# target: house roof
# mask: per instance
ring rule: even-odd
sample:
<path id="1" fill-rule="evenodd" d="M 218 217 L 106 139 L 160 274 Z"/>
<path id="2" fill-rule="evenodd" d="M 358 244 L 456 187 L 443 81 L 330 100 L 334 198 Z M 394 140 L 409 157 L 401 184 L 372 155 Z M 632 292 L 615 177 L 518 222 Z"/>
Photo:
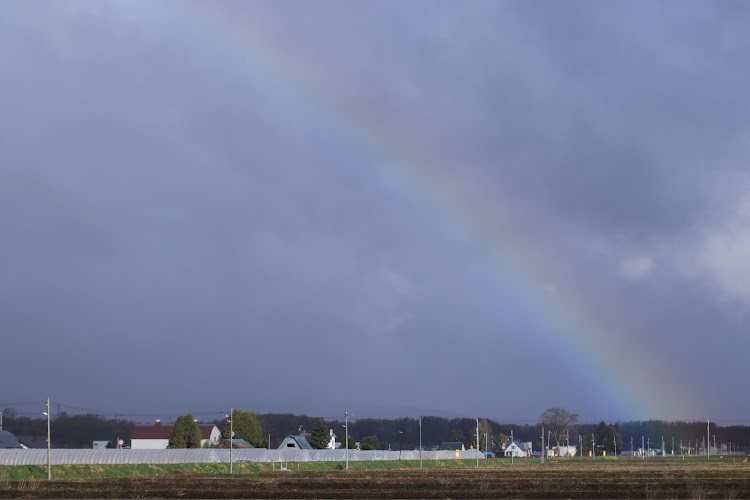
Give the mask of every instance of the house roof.
<path id="1" fill-rule="evenodd" d="M 233 438 L 231 442 L 232 447 L 236 449 L 252 449 L 256 447 L 254 446 L 243 439 Z M 217 445 L 218 448 L 226 448 L 226 449 L 230 448 L 230 439 L 226 439 Z"/>
<path id="2" fill-rule="evenodd" d="M 519 451 L 525 452 L 526 450 L 525 446 L 520 442 L 516 440 L 511 444 L 514 445 L 521 450 Z"/>
<path id="3" fill-rule="evenodd" d="M 312 450 L 312 447 L 304 435 L 287 435 L 282 442 L 282 446 L 284 441 L 289 438 L 293 439 L 297 444 L 300 449 L 305 449 Z"/>
<path id="4" fill-rule="evenodd" d="M 174 427 L 174 424 L 136 424 L 131 434 L 131 439 L 168 439 L 168 436 Z M 202 439 L 210 439 L 212 431 L 217 427 L 213 424 L 197 424 L 200 431 Z"/>
<path id="5" fill-rule="evenodd" d="M 13 434 L 8 431 L 0 431 L 0 449 L 11 448 L 22 448 L 17 438 Z"/>
<path id="6" fill-rule="evenodd" d="M 20 435 L 16 437 L 22 445 L 27 447 L 31 449 L 47 449 L 46 435 L 33 436 L 29 435 Z"/>

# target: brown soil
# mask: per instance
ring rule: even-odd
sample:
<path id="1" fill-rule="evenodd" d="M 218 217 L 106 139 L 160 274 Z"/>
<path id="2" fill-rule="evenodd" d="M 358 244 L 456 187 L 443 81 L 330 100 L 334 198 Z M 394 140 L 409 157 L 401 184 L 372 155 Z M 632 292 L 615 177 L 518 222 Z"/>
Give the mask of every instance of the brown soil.
<path id="1" fill-rule="evenodd" d="M 519 464 L 488 468 L 445 468 L 304 472 L 282 471 L 234 475 L 211 475 L 195 473 L 180 473 L 148 478 L 102 479 L 79 481 L 7 481 L 0 484 L 0 498 L 362 498 L 750 498 L 750 465 L 746 463 L 666 463 L 633 461 L 604 462 L 561 461 L 544 464 Z"/>

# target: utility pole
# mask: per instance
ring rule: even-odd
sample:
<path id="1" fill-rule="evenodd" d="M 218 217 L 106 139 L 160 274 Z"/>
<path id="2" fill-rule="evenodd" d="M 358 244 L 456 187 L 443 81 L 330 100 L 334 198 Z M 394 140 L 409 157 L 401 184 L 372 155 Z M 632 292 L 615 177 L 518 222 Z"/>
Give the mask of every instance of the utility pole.
<path id="1" fill-rule="evenodd" d="M 542 425 L 542 434 L 541 438 L 542 438 L 541 444 L 542 450 L 542 463 L 544 463 L 545 455 L 544 437 L 545 435 L 544 431 L 544 427 Z"/>
<path id="2" fill-rule="evenodd" d="M 48 396 L 46 402 L 46 406 L 47 412 L 46 410 L 47 422 L 47 460 L 48 476 L 48 480 L 51 480 L 51 436 L 50 413 L 50 401 Z"/>
<path id="3" fill-rule="evenodd" d="M 479 435 L 478 418 L 476 418 L 476 466 L 478 469 L 479 463 Z"/>
<path id="4" fill-rule="evenodd" d="M 514 463 L 514 452 L 515 448 L 514 443 L 514 438 L 513 429 L 511 429 L 511 458 L 512 466 Z"/>
<path id="5" fill-rule="evenodd" d="M 710 420 L 707 419 L 707 445 L 706 449 L 707 453 L 707 459 L 710 459 Z"/>
<path id="6" fill-rule="evenodd" d="M 349 440 L 348 429 L 348 411 L 345 411 L 345 445 L 346 465 L 346 469 L 347 471 L 349 466 L 348 453 L 349 446 L 348 438 Z M 400 448 L 399 458 L 400 458 L 401 450 Z M 334 446 L 335 448 L 335 444 L 334 442 Z"/>
<path id="7" fill-rule="evenodd" d="M 422 419 L 420 416 L 419 421 L 419 446 L 420 466 L 420 470 L 422 467 Z"/>
<path id="8" fill-rule="evenodd" d="M 592 459 L 595 459 L 595 441 L 594 434 L 592 434 Z"/>
<path id="9" fill-rule="evenodd" d="M 548 450 L 550 446 L 550 442 L 551 430 L 548 430 L 547 437 L 547 444 Z"/>
<path id="10" fill-rule="evenodd" d="M 566 453 L 568 457 L 569 459 L 570 457 L 570 452 L 569 433 L 569 429 L 566 429 Z"/>
<path id="11" fill-rule="evenodd" d="M 672 436 L 672 443 L 671 452 L 671 456 L 674 457 L 674 436 Z"/>
<path id="12" fill-rule="evenodd" d="M 616 436 L 613 436 L 614 450 L 614 457 L 618 456 L 617 455 L 616 442 Z"/>
<path id="13" fill-rule="evenodd" d="M 641 449 L 642 459 L 645 459 L 645 446 L 644 437 L 642 434 L 642 447 Z"/>
<path id="14" fill-rule="evenodd" d="M 230 441 L 230 474 L 234 473 L 233 472 L 233 458 L 232 454 L 233 450 L 233 438 L 234 434 L 233 429 L 233 408 L 230 408 L 229 421 L 230 419 L 230 437 L 229 435 Z"/>

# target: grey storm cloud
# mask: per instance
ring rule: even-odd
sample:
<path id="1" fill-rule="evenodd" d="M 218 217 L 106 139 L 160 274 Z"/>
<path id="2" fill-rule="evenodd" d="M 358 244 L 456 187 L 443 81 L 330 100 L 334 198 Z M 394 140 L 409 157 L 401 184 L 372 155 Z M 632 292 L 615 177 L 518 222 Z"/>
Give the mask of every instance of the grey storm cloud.
<path id="1" fill-rule="evenodd" d="M 742 2 L 351 2 L 159 2 L 5 2 L 0 8 L 0 325 L 4 355 L 2 402 L 52 398 L 72 405 L 152 414 L 237 406 L 259 411 L 330 415 L 353 409 L 365 417 L 431 413 L 534 419 L 548 406 L 564 406 L 589 418 L 741 418 L 750 408 L 738 398 L 722 397 L 741 390 L 750 300 L 748 132 L 747 5 Z M 602 352 L 597 365 L 627 386 L 676 392 L 655 410 L 586 393 L 596 377 L 580 365 L 561 373 L 560 364 L 586 354 L 585 345 L 563 335 L 548 343 L 538 333 L 547 302 L 570 313 L 602 345 L 629 346 L 643 357 Z M 536 305 L 524 310 L 499 262 L 516 274 Z M 684 370 L 708 359 L 726 367 L 708 375 Z M 632 365 L 663 381 L 650 387 L 624 368 Z M 516 402 L 511 416 L 506 403 L 510 393 Z M 687 396 L 710 392 L 702 401 Z"/>

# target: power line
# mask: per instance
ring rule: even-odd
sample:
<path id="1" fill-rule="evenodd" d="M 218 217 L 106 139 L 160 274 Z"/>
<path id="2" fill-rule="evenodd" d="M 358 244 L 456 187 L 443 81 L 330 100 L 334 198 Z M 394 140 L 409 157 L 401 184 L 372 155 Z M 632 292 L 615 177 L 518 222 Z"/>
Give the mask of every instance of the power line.
<path id="1" fill-rule="evenodd" d="M 195 416 L 215 416 L 219 417 L 225 414 L 225 410 L 194 412 L 159 411 L 139 412 L 100 410 L 59 403 L 58 408 L 76 411 L 99 417 L 143 418 L 152 417 L 174 417 L 189 413 Z M 690 417 L 676 418 L 603 418 L 579 420 L 575 424 L 597 424 L 603 421 L 609 423 L 644 423 L 651 422 L 674 423 L 696 423 L 705 422 L 706 417 Z M 488 419 L 504 425 L 535 425 L 540 423 L 539 417 L 533 418 L 506 417 L 487 417 Z M 348 416 L 353 423 L 359 420 L 389 420 L 393 421 L 406 420 L 418 421 L 419 417 L 406 416 L 398 417 L 390 417 L 379 415 L 361 415 L 353 412 Z M 726 427 L 728 423 L 745 424 L 750 422 L 750 418 L 728 418 L 714 417 L 711 421 L 720 423 L 722 427 Z M 14 402 L 0 403 L 0 407 L 44 406 L 44 401 L 28 401 L 24 402 Z M 329 421 L 342 421 L 340 415 L 332 416 L 298 415 L 296 416 Z M 436 415 L 422 415 L 423 419 L 431 417 L 447 420 L 473 420 L 473 417 L 447 417 Z M 17 415 L 36 415 L 27 413 L 17 413 Z M 269 412 L 264 414 L 280 414 L 277 412 Z"/>

